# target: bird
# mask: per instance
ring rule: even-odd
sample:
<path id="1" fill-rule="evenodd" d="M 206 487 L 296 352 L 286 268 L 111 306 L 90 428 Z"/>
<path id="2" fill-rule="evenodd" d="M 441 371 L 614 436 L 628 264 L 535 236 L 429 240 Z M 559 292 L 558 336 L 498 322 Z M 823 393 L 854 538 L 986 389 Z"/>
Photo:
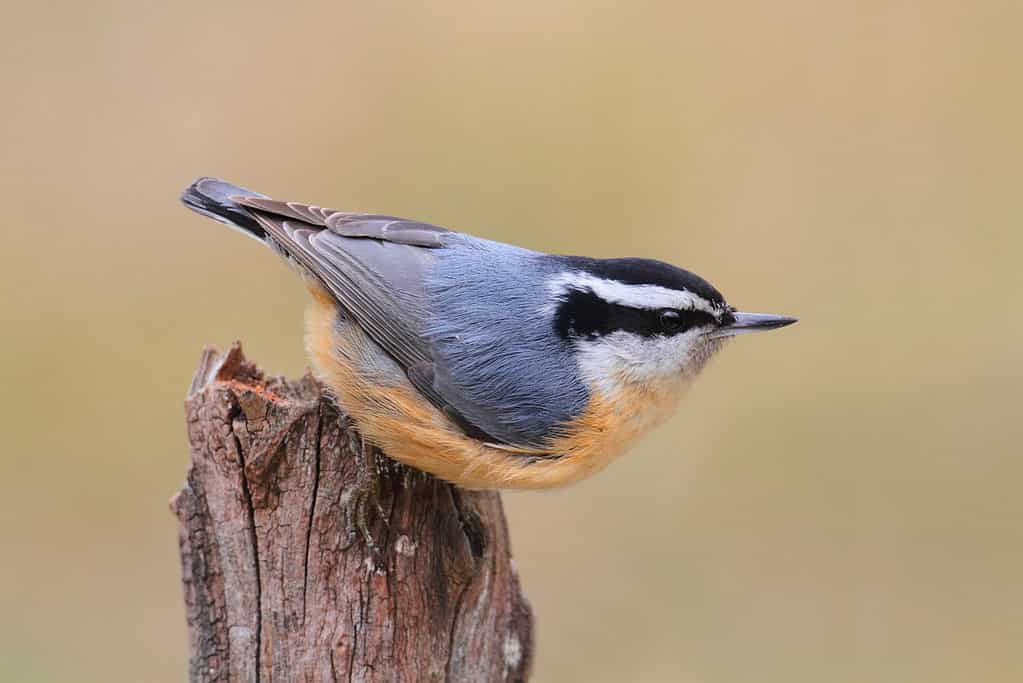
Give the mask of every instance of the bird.
<path id="1" fill-rule="evenodd" d="M 367 448 L 412 467 L 467 489 L 544 489 L 573 484 L 600 471 L 671 413 L 693 380 L 729 337 L 791 325 L 796 317 L 739 312 L 703 277 L 665 262 L 642 258 L 594 258 L 543 253 L 400 217 L 343 211 L 272 198 L 212 177 L 194 181 L 180 196 L 185 206 L 265 244 L 299 271 L 312 297 L 306 313 L 306 346 L 313 370 L 350 417 Z"/>

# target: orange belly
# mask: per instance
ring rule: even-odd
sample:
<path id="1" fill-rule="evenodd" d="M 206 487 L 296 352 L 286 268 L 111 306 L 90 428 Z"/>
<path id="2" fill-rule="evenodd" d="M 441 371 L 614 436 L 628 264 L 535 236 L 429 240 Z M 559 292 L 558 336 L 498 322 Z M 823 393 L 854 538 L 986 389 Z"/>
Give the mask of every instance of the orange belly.
<path id="1" fill-rule="evenodd" d="M 393 459 L 466 488 L 483 489 L 513 488 L 524 489 L 550 488 L 576 482 L 605 468 L 612 460 L 634 444 L 635 440 L 670 413 L 685 386 L 624 386 L 610 397 L 593 393 L 586 410 L 550 439 L 549 445 L 541 450 L 488 444 L 469 437 L 416 391 L 402 371 L 354 324 L 337 325 L 337 308 L 331 296 L 311 286 L 314 300 L 307 312 L 307 348 L 317 376 L 336 393 L 341 407 L 352 418 L 362 437 Z"/>

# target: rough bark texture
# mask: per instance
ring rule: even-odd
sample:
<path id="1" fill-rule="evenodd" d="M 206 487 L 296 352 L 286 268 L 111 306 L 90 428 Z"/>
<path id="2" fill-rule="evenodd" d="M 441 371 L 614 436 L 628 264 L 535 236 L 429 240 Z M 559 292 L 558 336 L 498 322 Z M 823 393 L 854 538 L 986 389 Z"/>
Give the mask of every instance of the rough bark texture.
<path id="1" fill-rule="evenodd" d="M 346 507 L 357 477 L 356 437 L 348 421 L 324 396 L 322 387 L 309 375 L 295 382 L 266 377 L 235 346 L 226 354 L 205 350 L 186 402 L 190 458 L 185 486 L 170 502 L 179 522 L 179 538 L 190 641 L 190 679 L 194 681 L 526 681 L 531 664 L 532 618 L 511 560 L 507 527 L 498 493 L 468 492 L 378 457 L 384 521 L 370 515 L 381 552 L 375 556 L 359 538 L 346 550 Z"/>

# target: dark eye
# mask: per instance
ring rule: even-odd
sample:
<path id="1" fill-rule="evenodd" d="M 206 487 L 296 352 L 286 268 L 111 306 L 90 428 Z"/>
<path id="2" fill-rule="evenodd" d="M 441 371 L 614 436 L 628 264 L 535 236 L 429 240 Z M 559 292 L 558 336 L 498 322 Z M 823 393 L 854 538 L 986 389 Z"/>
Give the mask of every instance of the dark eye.
<path id="1" fill-rule="evenodd" d="M 672 334 L 679 332 L 683 327 L 683 319 L 679 311 L 672 309 L 664 309 L 658 312 L 658 319 L 661 330 L 665 333 Z"/>

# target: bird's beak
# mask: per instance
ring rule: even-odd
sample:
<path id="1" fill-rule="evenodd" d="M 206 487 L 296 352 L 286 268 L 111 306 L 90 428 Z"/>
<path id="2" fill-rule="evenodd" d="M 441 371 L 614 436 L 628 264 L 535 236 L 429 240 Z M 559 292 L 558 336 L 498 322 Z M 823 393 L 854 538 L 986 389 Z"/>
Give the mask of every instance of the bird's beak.
<path id="1" fill-rule="evenodd" d="M 736 312 L 732 313 L 734 320 L 730 323 L 708 333 L 709 338 L 716 338 L 729 337 L 743 334 L 766 331 L 786 326 L 797 322 L 797 318 L 770 314 Z"/>

